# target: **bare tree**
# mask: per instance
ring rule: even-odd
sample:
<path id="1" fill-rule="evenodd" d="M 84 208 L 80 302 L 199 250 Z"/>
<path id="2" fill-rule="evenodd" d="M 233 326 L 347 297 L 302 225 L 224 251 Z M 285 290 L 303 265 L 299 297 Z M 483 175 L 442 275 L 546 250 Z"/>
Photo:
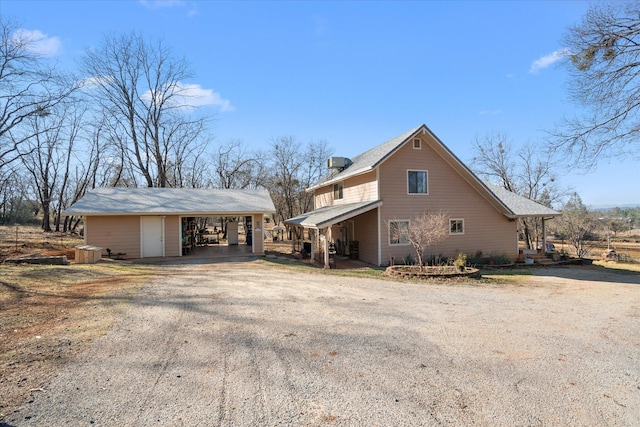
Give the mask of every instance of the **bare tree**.
<path id="1" fill-rule="evenodd" d="M 536 145 L 527 144 L 514 152 L 511 141 L 507 135 L 499 133 L 490 133 L 482 138 L 476 138 L 473 144 L 475 155 L 471 165 L 474 172 L 480 177 L 495 183 L 512 192 L 549 207 L 559 203 L 566 195 L 566 190 L 561 190 L 556 181 L 555 165 L 549 157 L 543 154 Z M 520 225 L 527 248 L 534 248 L 535 242 L 539 240 L 541 229 L 541 220 L 536 218 L 520 218 Z"/>
<path id="2" fill-rule="evenodd" d="M 561 220 L 560 231 L 564 239 L 567 239 L 573 247 L 577 256 L 581 258 L 589 254 L 592 249 L 596 246 L 597 240 L 595 236 L 599 226 L 598 221 L 590 214 L 577 193 L 574 193 L 563 208 L 563 215 Z"/>
<path id="3" fill-rule="evenodd" d="M 269 178 L 268 187 L 276 208 L 276 224 L 281 220 L 293 217 L 313 209 L 313 195 L 305 190 L 316 183 L 326 172 L 326 159 L 332 154 L 325 141 L 310 142 L 305 146 L 297 141 L 292 137 L 281 137 L 271 141 L 271 150 L 270 154 L 271 160 L 269 166 L 271 173 Z"/>
<path id="4" fill-rule="evenodd" d="M 416 216 L 410 219 L 405 229 L 401 229 L 399 225 L 405 223 L 400 221 L 390 221 L 389 224 L 391 237 L 398 241 L 406 239 L 413 247 L 416 252 L 417 263 L 422 271 L 424 264 L 424 256 L 425 250 L 429 247 L 434 246 L 443 241 L 449 236 L 449 216 L 444 212 L 426 212 L 421 215 Z"/>
<path id="5" fill-rule="evenodd" d="M 590 169 L 601 159 L 609 157 L 623 158 L 631 155 L 637 158 L 640 154 L 640 146 L 637 142 L 640 132 L 640 93 L 637 89 L 640 85 L 640 63 L 638 59 L 640 52 L 640 3 L 636 1 L 627 3 L 607 2 L 593 3 L 580 23 L 569 28 L 564 40 L 568 59 L 565 63 L 570 71 L 569 93 L 572 100 L 587 110 L 581 117 L 568 118 L 552 133 L 553 137 L 549 146 L 552 152 L 563 151 L 574 166 Z"/>
<path id="6" fill-rule="evenodd" d="M 42 227 L 44 231 L 52 231 L 50 221 L 52 212 L 55 217 L 56 230 L 59 230 L 60 220 L 60 215 L 64 202 L 64 196 L 69 179 L 73 148 L 82 123 L 82 112 L 77 109 L 74 103 L 61 103 L 51 108 L 45 117 L 33 117 L 28 119 L 34 136 L 23 144 L 25 151 L 21 156 L 22 163 L 33 179 L 33 184 L 42 212 Z"/>
<path id="7" fill-rule="evenodd" d="M 220 146 L 217 154 L 213 160 L 214 176 L 213 183 L 216 188 L 256 188 L 263 185 L 264 173 L 260 159 L 260 153 L 248 151 L 241 141 L 235 140 Z"/>
<path id="8" fill-rule="evenodd" d="M 20 156 L 28 151 L 23 149 L 24 144 L 35 136 L 35 129 L 27 123 L 29 119 L 49 115 L 49 110 L 68 97 L 77 87 L 47 64 L 44 57 L 36 51 L 32 39 L 19 30 L 14 23 L 0 19 L 0 172 L 9 164 L 19 159 Z M 38 131 L 46 130 L 39 127 Z"/>
<path id="9" fill-rule="evenodd" d="M 162 42 L 147 42 L 139 35 L 132 33 L 119 36 L 106 36 L 101 46 L 87 51 L 82 63 L 82 69 L 88 77 L 85 81 L 85 86 L 99 103 L 105 116 L 109 117 L 111 125 L 108 129 L 111 143 L 119 145 L 123 158 L 128 164 L 123 166 L 123 171 L 128 169 L 141 177 L 147 187 L 164 187 L 174 184 L 182 184 L 178 178 L 182 171 L 175 170 L 187 164 L 186 157 L 197 151 L 200 138 L 206 127 L 207 120 L 194 114 L 195 104 L 184 81 L 193 76 L 185 59 L 175 59 Z"/>

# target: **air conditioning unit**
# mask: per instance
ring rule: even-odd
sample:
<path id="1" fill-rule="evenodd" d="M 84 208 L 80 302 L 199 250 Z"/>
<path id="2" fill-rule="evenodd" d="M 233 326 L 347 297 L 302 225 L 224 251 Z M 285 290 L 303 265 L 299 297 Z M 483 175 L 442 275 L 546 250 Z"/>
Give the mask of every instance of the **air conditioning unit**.
<path id="1" fill-rule="evenodd" d="M 347 167 L 351 164 L 351 160 L 347 158 L 343 157 L 330 157 L 328 160 L 327 165 L 328 163 L 328 168 L 333 169 L 343 169 Z"/>

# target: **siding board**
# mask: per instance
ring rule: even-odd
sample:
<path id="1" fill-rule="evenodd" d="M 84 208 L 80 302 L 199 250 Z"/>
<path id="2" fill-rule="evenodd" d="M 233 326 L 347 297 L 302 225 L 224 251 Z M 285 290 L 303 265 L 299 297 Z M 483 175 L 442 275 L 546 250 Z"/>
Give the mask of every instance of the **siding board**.
<path id="1" fill-rule="evenodd" d="M 517 222 L 511 221 L 495 209 L 436 152 L 430 147 L 437 142 L 425 135 L 422 139 L 422 150 L 414 150 L 410 142 L 402 147 L 392 156 L 380 165 L 380 190 L 383 203 L 381 207 L 381 230 L 387 230 L 389 220 L 410 218 L 428 212 L 445 211 L 450 218 L 464 218 L 465 229 L 463 235 L 451 235 L 445 241 L 433 248 L 428 248 L 425 255 L 442 255 L 453 258 L 459 251 L 471 255 L 480 249 L 484 253 L 506 254 L 514 259 L 517 255 Z M 407 194 L 407 170 L 428 170 L 428 194 Z M 413 246 L 390 246 L 388 240 L 388 232 L 382 231 L 382 260 L 384 264 L 392 257 L 398 259 L 410 254 L 415 258 Z"/>
<path id="2" fill-rule="evenodd" d="M 83 219 L 87 224 L 87 229 L 91 231 L 86 235 L 86 241 L 88 245 L 98 246 L 103 248 L 103 256 L 107 256 L 106 248 L 110 248 L 113 254 L 122 253 L 127 253 L 122 258 L 139 258 L 141 253 L 140 244 L 140 216 L 88 216 Z"/>

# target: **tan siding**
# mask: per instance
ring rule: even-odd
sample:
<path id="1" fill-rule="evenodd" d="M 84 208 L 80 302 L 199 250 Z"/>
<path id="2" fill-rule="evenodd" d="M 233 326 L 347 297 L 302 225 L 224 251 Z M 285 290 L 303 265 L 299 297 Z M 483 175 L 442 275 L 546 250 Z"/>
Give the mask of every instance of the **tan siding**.
<path id="1" fill-rule="evenodd" d="M 181 240 L 180 221 L 180 217 L 175 215 L 171 216 L 166 216 L 164 223 L 165 249 L 165 256 L 169 257 L 174 256 L 181 256 Z"/>
<path id="2" fill-rule="evenodd" d="M 378 256 L 377 235 L 378 231 L 377 227 L 378 215 L 378 209 L 374 209 L 354 218 L 354 239 L 352 240 L 358 241 L 359 246 L 360 260 L 376 265 L 378 264 Z"/>
<path id="3" fill-rule="evenodd" d="M 109 248 L 114 254 L 119 253 L 127 253 L 123 258 L 140 258 L 140 216 L 89 216 L 84 218 L 86 225 L 86 241 L 88 245 L 98 246 L 103 248 L 103 256 L 107 255 L 106 248 Z"/>
<path id="4" fill-rule="evenodd" d="M 253 253 L 260 254 L 264 254 L 264 239 L 263 235 L 264 225 L 264 215 L 260 214 L 254 214 L 252 217 L 253 230 L 253 234 L 252 247 Z"/>
<path id="5" fill-rule="evenodd" d="M 343 203 L 354 203 L 377 200 L 377 189 L 376 172 L 374 171 L 366 174 L 357 176 L 347 180 L 344 182 Z"/>
<path id="6" fill-rule="evenodd" d="M 316 209 L 327 206 L 331 206 L 333 203 L 333 186 L 325 186 L 315 191 L 314 208 Z"/>
<path id="7" fill-rule="evenodd" d="M 434 142 L 427 137 L 422 136 L 422 150 L 414 150 L 411 143 L 407 144 L 380 166 L 380 188 L 383 204 L 381 208 L 382 246 L 382 260 L 384 264 L 392 257 L 401 258 L 414 253 L 412 246 L 388 246 L 388 221 L 395 219 L 409 219 L 426 211 L 445 211 L 450 218 L 464 218 L 465 231 L 464 235 L 449 236 L 445 241 L 434 248 L 427 249 L 425 256 L 434 255 L 455 256 L 457 252 L 464 252 L 471 255 L 480 249 L 486 254 L 506 254 L 512 257 L 517 257 L 516 224 L 498 212 L 439 156 L 429 145 Z M 407 170 L 428 170 L 428 195 L 407 195 Z"/>
<path id="8" fill-rule="evenodd" d="M 328 186 L 323 187 L 315 191 L 315 209 L 325 206 L 330 206 L 334 204 L 352 203 L 356 203 L 368 201 L 374 201 L 378 199 L 378 190 L 376 178 L 376 171 L 346 179 L 343 183 L 343 199 L 334 200 L 333 189 L 333 184 Z"/>

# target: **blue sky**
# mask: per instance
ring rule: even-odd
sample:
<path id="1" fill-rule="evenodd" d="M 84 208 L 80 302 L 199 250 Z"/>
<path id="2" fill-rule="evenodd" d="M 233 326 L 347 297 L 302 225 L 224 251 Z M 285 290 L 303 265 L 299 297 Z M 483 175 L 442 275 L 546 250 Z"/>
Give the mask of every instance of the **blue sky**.
<path id="1" fill-rule="evenodd" d="M 567 26 L 578 23 L 588 7 L 588 2 L 562 1 L 371 2 L 313 1 L 250 2 L 154 0 L 86 1 L 52 1 L 0 0 L 0 13 L 4 19 L 11 18 L 41 41 L 42 45 L 62 66 L 72 68 L 84 49 L 99 44 L 104 34 L 137 31 L 148 37 L 162 38 L 177 56 L 185 56 L 196 74 L 192 81 L 184 82 L 203 95 L 205 108 L 215 116 L 214 144 L 239 139 L 252 148 L 266 147 L 272 138 L 291 136 L 302 142 L 325 139 L 337 156 L 352 157 L 424 122 L 461 160 L 470 163 L 472 142 L 492 132 L 505 133 L 515 144 L 542 143 L 548 130 L 564 115 L 572 115 L 576 108 L 567 100 L 566 72 L 553 61 Z M 597 170 L 585 175 L 572 170 L 558 176 L 559 184 L 577 191 L 588 206 L 640 204 L 640 163 L 634 159 L 616 159 L 600 163 Z"/>

